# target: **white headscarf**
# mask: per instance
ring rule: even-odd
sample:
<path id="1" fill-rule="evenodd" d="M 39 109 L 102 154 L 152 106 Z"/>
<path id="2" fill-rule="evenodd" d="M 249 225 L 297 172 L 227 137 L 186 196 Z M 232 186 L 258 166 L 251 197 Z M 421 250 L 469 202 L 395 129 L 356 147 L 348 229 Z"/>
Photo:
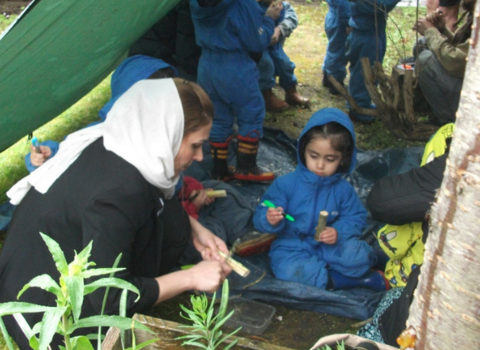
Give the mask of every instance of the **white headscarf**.
<path id="1" fill-rule="evenodd" d="M 32 186 L 41 193 L 46 193 L 50 187 L 78 157 L 86 147 L 99 138 L 103 136 L 105 149 L 113 152 L 137 168 L 148 182 L 162 191 L 167 198 L 172 198 L 178 177 L 175 178 L 174 159 L 178 152 L 183 138 L 184 120 L 182 105 L 173 79 L 142 80 L 135 84 L 117 100 L 108 114 L 105 122 L 88 128 L 83 129 L 71 134 L 61 143 L 57 154 L 36 170 L 13 186 L 7 193 L 13 205 L 18 205 Z"/>

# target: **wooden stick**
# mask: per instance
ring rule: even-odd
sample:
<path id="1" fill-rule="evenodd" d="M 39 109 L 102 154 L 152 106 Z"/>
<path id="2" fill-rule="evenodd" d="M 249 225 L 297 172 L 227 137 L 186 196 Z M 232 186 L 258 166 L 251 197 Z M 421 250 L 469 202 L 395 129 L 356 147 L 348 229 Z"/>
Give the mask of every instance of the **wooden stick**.
<path id="1" fill-rule="evenodd" d="M 323 232 L 325 228 L 328 215 L 328 212 L 324 210 L 322 210 L 319 214 L 318 222 L 315 235 L 314 238 L 316 241 L 320 241 L 320 236 L 321 232 Z"/>
<path id="2" fill-rule="evenodd" d="M 219 250 L 218 252 L 225 260 L 228 265 L 237 273 L 241 276 L 243 277 L 247 277 L 249 275 L 250 271 L 250 270 L 243 265 L 237 261 L 236 261 L 229 256 L 223 252 Z"/>
<path id="3" fill-rule="evenodd" d="M 227 195 L 226 190 L 206 190 L 207 197 L 212 198 L 226 197 Z"/>

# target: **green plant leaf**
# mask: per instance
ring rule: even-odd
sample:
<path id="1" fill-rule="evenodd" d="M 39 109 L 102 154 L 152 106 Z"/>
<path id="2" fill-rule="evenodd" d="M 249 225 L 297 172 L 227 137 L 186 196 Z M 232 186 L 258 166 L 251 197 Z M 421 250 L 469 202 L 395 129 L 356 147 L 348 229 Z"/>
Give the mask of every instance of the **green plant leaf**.
<path id="1" fill-rule="evenodd" d="M 89 278 L 95 276 L 105 275 L 114 273 L 125 270 L 127 268 L 99 268 L 95 269 L 91 269 L 83 271 L 79 274 L 79 276 L 85 278 Z"/>
<path id="2" fill-rule="evenodd" d="M 223 350 L 228 350 L 234 346 L 238 343 L 238 338 L 236 339 L 226 346 Z"/>
<path id="3" fill-rule="evenodd" d="M 41 325 L 40 335 L 39 340 L 39 350 L 46 350 L 49 345 L 52 341 L 53 337 L 56 332 L 58 324 L 68 307 L 59 308 L 59 307 L 52 310 L 45 312 L 42 318 Z"/>
<path id="4" fill-rule="evenodd" d="M 228 279 L 225 279 L 223 283 L 221 301 L 218 314 L 218 317 L 220 320 L 223 319 L 227 309 L 228 304 L 229 292 L 229 283 Z"/>
<path id="5" fill-rule="evenodd" d="M 70 339 L 70 343 L 71 347 L 72 350 L 94 350 L 94 349 L 89 339 L 85 336 L 77 336 L 79 337 L 74 337 Z"/>
<path id="6" fill-rule="evenodd" d="M 52 293 L 56 295 L 57 298 L 62 298 L 62 292 L 60 287 L 57 282 L 52 279 L 52 277 L 46 274 L 34 277 L 29 283 L 24 286 L 17 296 L 18 300 L 22 294 L 30 287 L 37 287 Z"/>
<path id="7" fill-rule="evenodd" d="M 151 329 L 139 322 L 130 318 L 123 317 L 115 315 L 99 315 L 85 318 L 80 320 L 70 327 L 69 334 L 76 330 L 81 328 L 94 327 L 116 327 L 122 329 L 130 329 L 133 321 L 134 323 L 134 327 L 137 329 L 143 330 L 150 333 L 154 333 Z"/>
<path id="8" fill-rule="evenodd" d="M 155 338 L 151 339 L 136 345 L 135 348 L 137 350 L 139 350 L 159 340 L 159 338 Z M 126 349 L 124 350 L 132 350 L 133 348 L 134 347 L 130 347 Z"/>
<path id="9" fill-rule="evenodd" d="M 38 350 L 39 344 L 39 342 L 35 335 L 35 326 L 32 330 L 22 314 L 13 314 L 13 316 L 17 323 L 20 329 L 21 329 L 25 336 L 29 341 L 30 347 L 35 350 Z"/>
<path id="10" fill-rule="evenodd" d="M 232 311 L 226 316 L 222 318 L 217 317 L 217 322 L 215 324 L 214 330 L 216 330 L 220 328 L 233 314 L 234 312 L 234 310 L 230 310 Z"/>
<path id="11" fill-rule="evenodd" d="M 15 350 L 13 345 L 10 339 L 10 337 L 7 330 L 1 317 L 0 318 L 0 329 L 3 335 L 5 341 L 9 350 Z"/>
<path id="12" fill-rule="evenodd" d="M 0 303 L 0 317 L 13 314 L 20 313 L 32 313 L 45 312 L 53 309 L 57 309 L 57 307 L 51 307 L 39 305 L 23 302 L 9 302 L 5 303 Z"/>
<path id="13" fill-rule="evenodd" d="M 105 277 L 107 278 L 102 278 L 84 286 L 84 295 L 87 295 L 102 287 L 111 287 L 128 290 L 140 296 L 140 293 L 137 287 L 130 283 L 121 279 L 113 277 Z M 137 297 L 136 302 L 139 297 Z"/>
<path id="14" fill-rule="evenodd" d="M 74 319 L 74 322 L 77 322 L 79 320 L 82 308 L 83 303 L 84 289 L 84 278 L 77 276 L 64 276 L 64 281 L 66 285 L 69 297 L 73 315 Z"/>
<path id="15" fill-rule="evenodd" d="M 68 265 L 65 258 L 64 254 L 59 244 L 51 238 L 48 236 L 40 232 L 41 237 L 45 241 L 46 245 L 52 256 L 58 271 L 59 271 L 61 275 L 68 275 Z"/>

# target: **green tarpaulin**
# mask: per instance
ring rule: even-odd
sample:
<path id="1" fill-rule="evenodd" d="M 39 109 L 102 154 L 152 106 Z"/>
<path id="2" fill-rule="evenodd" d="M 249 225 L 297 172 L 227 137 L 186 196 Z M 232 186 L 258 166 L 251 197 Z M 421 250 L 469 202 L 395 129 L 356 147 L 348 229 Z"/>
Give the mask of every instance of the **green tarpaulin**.
<path id="1" fill-rule="evenodd" d="M 139 37 L 174 6 L 180 0 L 35 0 L 0 39 L 0 152 L 26 135 L 52 119 L 67 109 L 92 89 L 111 72 L 128 49 Z"/>

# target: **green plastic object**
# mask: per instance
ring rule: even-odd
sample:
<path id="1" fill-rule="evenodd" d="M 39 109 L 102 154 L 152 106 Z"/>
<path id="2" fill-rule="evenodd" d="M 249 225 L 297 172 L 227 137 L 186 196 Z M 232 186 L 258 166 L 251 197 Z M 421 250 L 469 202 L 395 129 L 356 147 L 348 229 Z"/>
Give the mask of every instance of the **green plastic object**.
<path id="1" fill-rule="evenodd" d="M 62 113 L 100 83 L 124 58 L 130 46 L 145 32 L 179 2 L 179 0 L 163 0 L 159 1 L 145 0 L 35 0 L 30 4 L 10 27 L 5 31 L 0 39 L 0 152 L 23 137 Z"/>
<path id="2" fill-rule="evenodd" d="M 264 200 L 262 204 L 269 208 L 277 208 L 273 203 L 267 200 Z M 282 212 L 282 215 L 288 220 L 292 222 L 296 221 L 295 220 L 292 216 L 284 212 Z"/>

